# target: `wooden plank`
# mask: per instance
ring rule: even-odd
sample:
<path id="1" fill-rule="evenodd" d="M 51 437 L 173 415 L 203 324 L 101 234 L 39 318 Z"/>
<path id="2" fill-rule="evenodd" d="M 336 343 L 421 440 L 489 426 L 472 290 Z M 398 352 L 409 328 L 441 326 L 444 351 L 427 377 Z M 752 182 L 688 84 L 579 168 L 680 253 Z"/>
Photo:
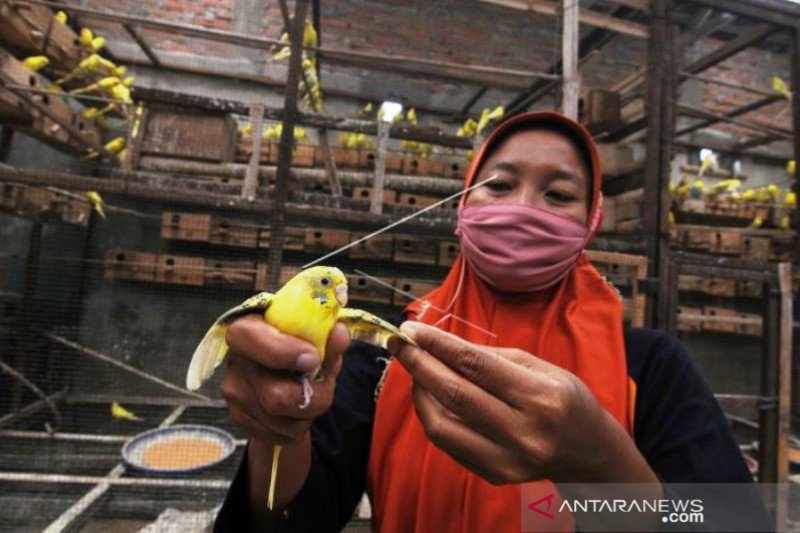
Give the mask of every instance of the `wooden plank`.
<path id="1" fill-rule="evenodd" d="M 393 304 L 397 306 L 404 306 L 409 304 L 413 300 L 409 295 L 413 296 L 413 298 L 420 298 L 440 286 L 435 282 L 404 278 L 398 278 L 395 282 L 395 287 L 400 292 L 395 292 L 393 296 Z"/>
<path id="2" fill-rule="evenodd" d="M 443 241 L 439 243 L 439 250 L 437 263 L 441 266 L 451 266 L 454 262 L 460 252 L 460 246 L 458 243 L 450 241 Z"/>
<path id="3" fill-rule="evenodd" d="M 255 198 L 257 189 L 259 184 L 259 165 L 261 158 L 261 147 L 262 137 L 261 133 L 263 126 L 264 107 L 263 103 L 251 103 L 249 118 L 253 133 L 251 137 L 252 142 L 250 158 L 241 192 L 241 197 L 251 200 Z"/>
<path id="4" fill-rule="evenodd" d="M 162 215 L 161 238 L 171 240 L 194 241 L 208 241 L 210 236 L 211 226 L 211 215 L 198 213 L 185 213 L 169 211 L 165 211 Z"/>
<path id="5" fill-rule="evenodd" d="M 258 246 L 258 238 L 259 230 L 258 226 L 237 219 L 224 217 L 213 217 L 211 221 L 208 241 L 209 243 L 248 248 L 254 248 Z"/>
<path id="6" fill-rule="evenodd" d="M 195 257 L 181 256 L 169 254 L 159 254 L 156 263 L 156 272 L 155 281 L 161 283 L 196 286 L 202 286 L 204 282 L 205 259 L 201 257 Z"/>
<path id="7" fill-rule="evenodd" d="M 54 11 L 44 6 L 22 4 L 4 1 L 0 3 L 0 39 L 21 55 L 46 55 L 51 61 L 52 68 L 65 72 L 70 70 L 77 66 L 84 52 L 76 34 L 69 26 L 60 24 L 55 20 Z"/>
<path id="8" fill-rule="evenodd" d="M 717 64 L 734 55 L 740 51 L 757 43 L 766 37 L 774 33 L 774 29 L 771 25 L 765 24 L 759 24 L 740 34 L 735 38 L 704 56 L 692 62 L 682 69 L 690 73 L 695 74 L 705 70 Z"/>
<path id="9" fill-rule="evenodd" d="M 107 251 L 104 260 L 104 277 L 107 279 L 121 279 L 139 281 L 147 281 L 151 282 L 155 281 L 156 275 L 156 265 L 158 257 L 155 253 L 133 251 L 118 249 L 112 249 Z"/>
<path id="10" fill-rule="evenodd" d="M 436 265 L 438 253 L 438 242 L 430 239 L 407 236 L 396 236 L 395 240 L 394 261 L 400 263 L 406 263 Z"/>
<path id="11" fill-rule="evenodd" d="M 589 10 L 582 10 L 579 19 L 581 23 L 639 38 L 649 38 L 649 30 L 643 25 Z M 531 11 L 540 14 L 553 16 L 560 15 L 560 8 L 559 3 L 542 0 L 480 0 L 484 2 L 518 10 Z"/>
<path id="12" fill-rule="evenodd" d="M 383 284 L 364 276 L 354 274 L 347 276 L 348 280 L 348 298 L 354 301 L 370 302 L 388 304 L 392 303 L 393 293 L 392 286 L 394 282 L 390 279 L 378 278 Z"/>
<path id="13" fill-rule="evenodd" d="M 327 252 L 338 249 L 345 246 L 351 242 L 351 237 L 349 231 L 325 229 L 320 228 L 314 229 L 310 228 L 305 231 L 305 252 L 311 254 Z"/>
<path id="14" fill-rule="evenodd" d="M 254 289 L 257 270 L 255 262 L 251 261 L 244 261 L 213 259 L 206 259 L 205 264 L 204 278 L 206 286 L 218 286 L 231 288 Z"/>
<path id="15" fill-rule="evenodd" d="M 375 166 L 373 188 L 370 206 L 370 213 L 380 214 L 383 209 L 383 191 L 385 182 L 387 149 L 389 130 L 389 123 L 383 120 L 379 120 L 378 125 L 377 146 L 375 160 Z"/>
<path id="16" fill-rule="evenodd" d="M 196 160 L 221 162 L 233 160 L 235 132 L 235 125 L 229 115 L 188 113 L 174 110 L 157 110 L 150 108 L 148 112 L 140 148 L 140 155 L 171 156 Z M 260 137 L 254 140 L 254 147 L 259 141 Z"/>
<path id="17" fill-rule="evenodd" d="M 353 259 L 360 259 L 383 260 L 392 261 L 394 250 L 394 237 L 390 235 L 379 235 L 361 242 L 348 250 L 349 257 Z M 362 234 L 353 234 L 349 237 L 353 242 L 365 236 Z"/>

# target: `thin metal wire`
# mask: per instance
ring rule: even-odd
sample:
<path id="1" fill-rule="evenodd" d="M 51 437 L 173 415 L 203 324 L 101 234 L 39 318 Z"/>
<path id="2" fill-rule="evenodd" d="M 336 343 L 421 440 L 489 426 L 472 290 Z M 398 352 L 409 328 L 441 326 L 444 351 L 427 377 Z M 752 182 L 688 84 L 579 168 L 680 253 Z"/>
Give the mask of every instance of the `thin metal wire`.
<path id="1" fill-rule="evenodd" d="M 444 199 L 437 202 L 405 217 L 361 238 L 346 245 L 302 266 L 301 269 L 308 268 L 357 245 L 371 238 L 381 234 L 414 218 L 428 211 L 453 200 L 474 189 L 482 185 L 499 177 L 497 173 L 492 176 Z"/>

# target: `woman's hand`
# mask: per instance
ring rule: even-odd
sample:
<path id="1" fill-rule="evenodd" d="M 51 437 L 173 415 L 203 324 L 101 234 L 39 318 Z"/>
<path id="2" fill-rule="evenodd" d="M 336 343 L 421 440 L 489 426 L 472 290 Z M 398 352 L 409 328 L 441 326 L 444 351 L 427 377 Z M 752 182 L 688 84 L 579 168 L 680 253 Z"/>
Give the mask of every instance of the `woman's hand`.
<path id="1" fill-rule="evenodd" d="M 302 385 L 288 372 L 305 373 L 320 365 L 317 350 L 308 342 L 282 333 L 258 316 L 248 315 L 233 322 L 227 332 L 226 341 L 230 349 L 227 359 L 228 363 L 220 388 L 227 405 L 231 421 L 251 436 L 266 442 L 285 445 L 302 439 L 308 431 L 315 418 L 326 412 L 332 402 L 336 378 L 341 368 L 341 357 L 350 342 L 349 333 L 344 325 L 336 324 L 328 338 L 326 353 L 319 379 L 311 381 L 314 393 L 307 408 L 299 408 L 303 399 Z"/>
<path id="2" fill-rule="evenodd" d="M 414 401 L 417 414 L 429 439 L 436 445 L 472 471 L 493 484 L 519 483 L 541 479 L 550 479 L 557 482 L 659 482 L 621 426 L 597 402 L 587 387 L 573 374 L 521 350 L 475 345 L 434 327 L 415 322 L 407 322 L 400 328 L 418 343 L 418 348 L 392 339 L 389 350 L 412 376 Z"/>

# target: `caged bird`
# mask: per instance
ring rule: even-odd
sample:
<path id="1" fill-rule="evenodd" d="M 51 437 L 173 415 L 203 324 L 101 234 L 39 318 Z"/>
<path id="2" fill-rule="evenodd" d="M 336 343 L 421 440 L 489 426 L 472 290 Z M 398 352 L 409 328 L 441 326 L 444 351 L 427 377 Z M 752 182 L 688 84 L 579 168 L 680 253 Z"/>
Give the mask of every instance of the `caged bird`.
<path id="1" fill-rule="evenodd" d="M 353 340 L 359 340 L 385 348 L 389 339 L 394 335 L 415 346 L 415 342 L 393 325 L 365 311 L 346 307 L 348 301 L 347 280 L 342 271 L 334 267 L 316 266 L 301 271 L 288 281 L 274 294 L 263 292 L 255 295 L 220 315 L 204 336 L 194 353 L 187 372 L 186 387 L 190 390 L 196 390 L 209 378 L 224 359 L 228 350 L 225 338 L 230 323 L 237 318 L 252 313 L 261 313 L 265 321 L 283 333 L 303 339 L 314 345 L 322 362 L 329 333 L 337 322 L 342 322 L 348 329 Z M 276 444 L 273 453 L 272 470 L 267 501 L 269 509 L 273 508 L 276 479 L 281 446 Z M 313 390 L 310 383 L 320 373 L 318 369 L 302 376 L 303 401 L 298 407 L 305 408 L 309 405 Z"/>

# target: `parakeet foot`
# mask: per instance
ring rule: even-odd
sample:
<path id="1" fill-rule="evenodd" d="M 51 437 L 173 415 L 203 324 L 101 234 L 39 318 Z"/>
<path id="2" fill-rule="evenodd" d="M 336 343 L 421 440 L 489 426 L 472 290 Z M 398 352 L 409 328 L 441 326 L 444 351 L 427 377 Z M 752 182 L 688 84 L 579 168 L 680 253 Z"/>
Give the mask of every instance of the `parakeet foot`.
<path id="1" fill-rule="evenodd" d="M 313 389 L 311 385 L 310 380 L 308 376 L 303 376 L 301 380 L 302 387 L 303 391 L 303 402 L 298 406 L 301 410 L 307 408 L 310 403 L 312 397 L 314 393 Z"/>

